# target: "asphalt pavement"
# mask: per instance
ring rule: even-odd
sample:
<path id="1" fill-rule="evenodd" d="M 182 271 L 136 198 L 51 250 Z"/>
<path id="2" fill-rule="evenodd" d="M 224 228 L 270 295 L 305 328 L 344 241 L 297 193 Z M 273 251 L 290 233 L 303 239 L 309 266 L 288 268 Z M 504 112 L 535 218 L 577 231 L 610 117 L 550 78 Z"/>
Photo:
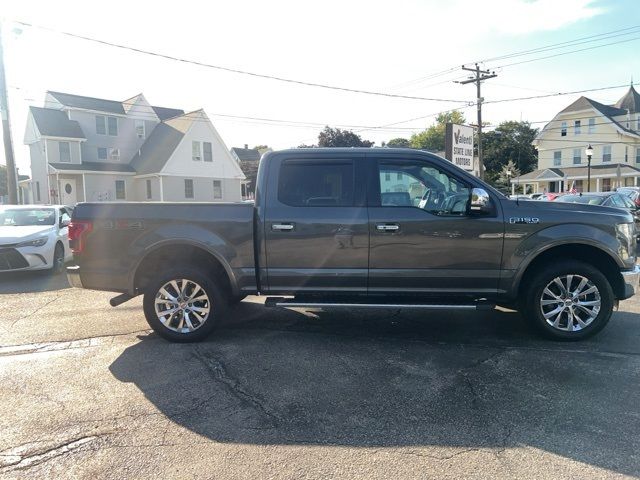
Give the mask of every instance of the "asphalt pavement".
<path id="1" fill-rule="evenodd" d="M 516 312 L 327 311 L 266 309 L 257 296 L 246 299 L 205 343 L 183 345 L 167 343 L 147 328 L 139 297 L 114 309 L 107 304 L 111 294 L 69 288 L 64 276 L 33 273 L 0 277 L 0 478 L 196 478 L 200 479 L 323 478 L 387 479 L 392 478 L 638 478 L 640 471 L 640 300 L 623 301 L 608 327 L 598 337 L 578 343 L 558 343 L 539 338 Z"/>

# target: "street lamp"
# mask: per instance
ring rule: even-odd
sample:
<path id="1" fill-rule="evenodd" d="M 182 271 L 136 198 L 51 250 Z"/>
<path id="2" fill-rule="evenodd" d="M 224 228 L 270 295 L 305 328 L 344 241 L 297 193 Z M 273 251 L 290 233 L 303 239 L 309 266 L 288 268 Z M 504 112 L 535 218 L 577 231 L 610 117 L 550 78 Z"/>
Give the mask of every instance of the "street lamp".
<path id="1" fill-rule="evenodd" d="M 588 163 L 588 174 L 587 191 L 589 191 L 590 187 L 590 175 L 591 161 L 593 153 L 593 149 L 591 145 L 589 144 L 585 151 L 587 157 Z"/>

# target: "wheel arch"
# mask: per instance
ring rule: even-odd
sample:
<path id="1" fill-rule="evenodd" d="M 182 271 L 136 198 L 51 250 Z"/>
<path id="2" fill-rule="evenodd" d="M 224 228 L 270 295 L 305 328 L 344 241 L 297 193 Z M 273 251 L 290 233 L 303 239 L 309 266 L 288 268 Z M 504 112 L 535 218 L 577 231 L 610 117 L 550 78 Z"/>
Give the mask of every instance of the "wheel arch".
<path id="1" fill-rule="evenodd" d="M 163 262 L 170 261 L 174 263 L 183 263 L 205 269 L 207 273 L 221 282 L 221 287 L 231 295 L 238 295 L 238 289 L 232 269 L 220 254 L 196 242 L 185 240 L 177 242 L 173 241 L 160 243 L 149 249 L 145 253 L 132 271 L 130 282 L 130 291 L 135 294 L 143 293 L 144 289 L 151 279 L 158 275 L 162 270 Z"/>
<path id="2" fill-rule="evenodd" d="M 543 267 L 559 260 L 573 260 L 582 261 L 591 265 L 598 269 L 608 280 L 617 299 L 618 298 L 624 296 L 625 289 L 623 279 L 620 273 L 620 267 L 616 261 L 610 254 L 603 250 L 590 244 L 582 243 L 571 243 L 567 244 L 557 245 L 538 253 L 526 266 L 521 272 L 516 281 L 515 291 L 520 299 L 523 291 L 527 289 L 529 280 Z"/>

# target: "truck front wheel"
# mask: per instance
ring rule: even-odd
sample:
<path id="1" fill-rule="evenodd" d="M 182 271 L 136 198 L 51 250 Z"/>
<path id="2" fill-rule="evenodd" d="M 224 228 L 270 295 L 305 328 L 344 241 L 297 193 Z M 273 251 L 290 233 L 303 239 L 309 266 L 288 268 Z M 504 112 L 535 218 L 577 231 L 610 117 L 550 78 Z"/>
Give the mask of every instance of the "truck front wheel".
<path id="1" fill-rule="evenodd" d="M 548 337 L 559 340 L 580 340 L 596 334 L 606 326 L 612 314 L 615 299 L 611 286 L 606 277 L 597 269 L 587 263 L 572 260 L 559 262 L 539 269 L 524 286 L 522 293 L 525 297 L 521 313 Z"/>
<path id="2" fill-rule="evenodd" d="M 165 339 L 175 342 L 190 342 L 199 341 L 207 337 L 215 327 L 218 319 L 227 309 L 227 304 L 221 291 L 207 275 L 196 268 L 184 267 L 164 273 L 158 279 L 151 282 L 145 291 L 143 304 L 146 320 L 154 331 Z"/>

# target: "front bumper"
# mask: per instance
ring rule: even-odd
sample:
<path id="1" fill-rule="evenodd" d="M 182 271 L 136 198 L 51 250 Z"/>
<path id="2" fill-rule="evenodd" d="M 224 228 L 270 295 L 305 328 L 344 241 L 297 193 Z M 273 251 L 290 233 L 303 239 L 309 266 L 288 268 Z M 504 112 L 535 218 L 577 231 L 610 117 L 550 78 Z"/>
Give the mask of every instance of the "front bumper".
<path id="1" fill-rule="evenodd" d="M 624 297 L 620 299 L 626 299 L 631 297 L 636 294 L 638 290 L 640 279 L 640 266 L 636 265 L 632 270 L 626 271 L 622 271 L 621 273 L 624 285 Z"/>
<path id="2" fill-rule="evenodd" d="M 84 288 L 80 276 L 80 267 L 76 265 L 66 267 L 67 278 L 69 283 L 72 287 L 79 288 Z"/>

